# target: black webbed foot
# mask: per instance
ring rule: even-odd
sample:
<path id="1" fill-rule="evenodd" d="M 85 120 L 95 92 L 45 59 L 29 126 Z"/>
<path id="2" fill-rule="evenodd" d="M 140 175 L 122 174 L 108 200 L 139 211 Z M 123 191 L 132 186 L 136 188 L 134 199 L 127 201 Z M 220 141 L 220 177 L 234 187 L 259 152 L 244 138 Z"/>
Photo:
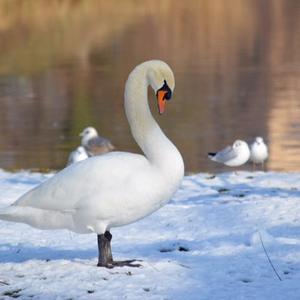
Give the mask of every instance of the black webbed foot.
<path id="1" fill-rule="evenodd" d="M 127 266 L 128 267 L 141 267 L 142 265 L 138 263 L 133 263 L 141 260 L 137 260 L 133 259 L 134 260 L 114 261 L 113 258 L 111 248 L 111 244 L 112 236 L 110 232 L 109 231 L 105 231 L 105 233 L 97 236 L 99 253 L 97 266 L 99 267 L 103 267 L 110 268 Z"/>
<path id="2" fill-rule="evenodd" d="M 111 269 L 115 267 L 142 267 L 142 265 L 138 263 L 134 263 L 134 262 L 138 262 L 142 260 L 138 260 L 132 259 L 134 260 L 115 261 L 110 262 L 106 264 L 105 264 L 98 263 L 97 266 L 100 267 L 105 267 Z"/>

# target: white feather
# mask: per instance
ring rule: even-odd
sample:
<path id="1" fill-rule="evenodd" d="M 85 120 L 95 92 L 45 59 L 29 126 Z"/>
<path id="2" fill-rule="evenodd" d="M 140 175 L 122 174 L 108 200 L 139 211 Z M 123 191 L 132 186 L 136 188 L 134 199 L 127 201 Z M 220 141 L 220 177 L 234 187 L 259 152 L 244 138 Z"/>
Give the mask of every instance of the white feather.
<path id="1" fill-rule="evenodd" d="M 54 229 L 65 228 L 80 233 L 94 232 L 101 234 L 113 227 L 125 225 L 138 220 L 150 214 L 161 207 L 170 199 L 177 189 L 182 179 L 184 172 L 184 165 L 180 154 L 176 148 L 164 134 L 152 116 L 148 105 L 147 94 L 148 84 L 154 88 L 162 86 L 165 79 L 173 91 L 174 87 L 174 76 L 168 65 L 160 61 L 148 61 L 136 67 L 131 73 L 127 81 L 125 89 L 125 109 L 132 133 L 145 155 L 122 152 L 113 152 L 100 156 L 96 156 L 69 166 L 48 180 L 24 195 L 11 206 L 0 212 L 0 218 L 6 220 L 25 223 L 43 229 Z"/>
<path id="2" fill-rule="evenodd" d="M 253 163 L 263 163 L 268 157 L 268 148 L 266 144 L 264 143 L 263 138 L 259 137 L 256 137 L 255 141 L 251 144 L 250 149 L 251 154 L 250 158 Z"/>
<path id="3" fill-rule="evenodd" d="M 221 150 L 217 152 L 213 155 L 209 154 L 210 159 L 217 162 L 224 164 L 231 167 L 234 167 L 242 165 L 248 161 L 250 156 L 250 151 L 248 145 L 245 141 L 240 140 L 236 140 L 233 144 L 232 146 L 228 146 L 222 150 Z"/>

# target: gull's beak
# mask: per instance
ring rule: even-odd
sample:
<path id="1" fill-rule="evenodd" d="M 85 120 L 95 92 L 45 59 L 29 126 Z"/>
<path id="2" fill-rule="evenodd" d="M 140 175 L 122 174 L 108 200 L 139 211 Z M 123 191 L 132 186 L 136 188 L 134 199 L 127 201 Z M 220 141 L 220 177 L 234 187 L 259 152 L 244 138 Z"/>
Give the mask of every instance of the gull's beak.
<path id="1" fill-rule="evenodd" d="M 81 138 L 84 134 L 84 132 L 81 132 L 79 135 Z"/>
<path id="2" fill-rule="evenodd" d="M 156 94 L 158 106 L 159 113 L 162 114 L 164 113 L 166 102 L 166 100 L 170 100 L 172 95 L 172 92 L 168 85 L 166 81 L 164 81 L 164 85 L 158 90 Z"/>

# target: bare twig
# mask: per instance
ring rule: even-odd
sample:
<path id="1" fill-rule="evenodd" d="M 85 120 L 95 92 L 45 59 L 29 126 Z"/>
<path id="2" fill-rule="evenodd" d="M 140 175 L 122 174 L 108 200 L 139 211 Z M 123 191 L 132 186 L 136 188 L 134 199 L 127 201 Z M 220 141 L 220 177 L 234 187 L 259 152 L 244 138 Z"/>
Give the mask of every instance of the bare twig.
<path id="1" fill-rule="evenodd" d="M 267 252 L 262 239 L 261 233 L 259 231 L 259 235 L 262 246 L 264 251 L 271 266 L 277 276 L 280 281 L 282 281 L 282 279 L 279 275 L 274 266 Z"/>

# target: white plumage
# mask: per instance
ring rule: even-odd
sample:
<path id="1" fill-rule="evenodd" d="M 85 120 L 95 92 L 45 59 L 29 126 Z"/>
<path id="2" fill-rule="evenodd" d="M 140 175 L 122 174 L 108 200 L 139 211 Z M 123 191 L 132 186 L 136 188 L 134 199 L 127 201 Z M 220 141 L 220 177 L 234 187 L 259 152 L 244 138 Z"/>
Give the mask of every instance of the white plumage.
<path id="1" fill-rule="evenodd" d="M 262 164 L 262 168 L 265 161 L 268 157 L 268 148 L 264 141 L 262 137 L 256 137 L 255 141 L 251 144 L 250 149 L 251 156 L 250 154 L 250 159 L 253 163 L 254 164 Z"/>
<path id="2" fill-rule="evenodd" d="M 68 165 L 84 160 L 88 158 L 88 155 L 84 147 L 82 146 L 80 146 L 75 149 L 75 150 L 70 153 L 68 160 Z"/>
<path id="3" fill-rule="evenodd" d="M 250 151 L 248 145 L 245 141 L 240 140 L 236 140 L 233 144 L 232 146 L 228 146 L 222 150 L 219 151 L 215 153 L 210 153 L 208 154 L 210 159 L 217 162 L 224 164 L 231 167 L 235 167 L 240 166 L 247 162 L 249 159 L 250 155 Z"/>
<path id="4" fill-rule="evenodd" d="M 67 167 L 48 180 L 24 195 L 11 206 L 0 212 L 1 219 L 17 222 L 23 222 L 41 229 L 59 229 L 66 228 L 75 232 L 82 233 L 94 232 L 101 236 L 113 227 L 125 225 L 136 221 L 152 213 L 165 204 L 172 196 L 179 186 L 184 174 L 184 165 L 180 153 L 162 131 L 152 116 L 148 105 L 147 94 L 147 89 L 150 84 L 164 106 L 175 86 L 174 76 L 169 66 L 162 61 L 152 60 L 141 64 L 134 69 L 129 76 L 125 88 L 125 110 L 133 136 L 145 155 L 122 152 L 113 152 L 99 156 L 92 157 Z M 112 259 L 99 256 L 99 265 L 107 265 Z"/>

